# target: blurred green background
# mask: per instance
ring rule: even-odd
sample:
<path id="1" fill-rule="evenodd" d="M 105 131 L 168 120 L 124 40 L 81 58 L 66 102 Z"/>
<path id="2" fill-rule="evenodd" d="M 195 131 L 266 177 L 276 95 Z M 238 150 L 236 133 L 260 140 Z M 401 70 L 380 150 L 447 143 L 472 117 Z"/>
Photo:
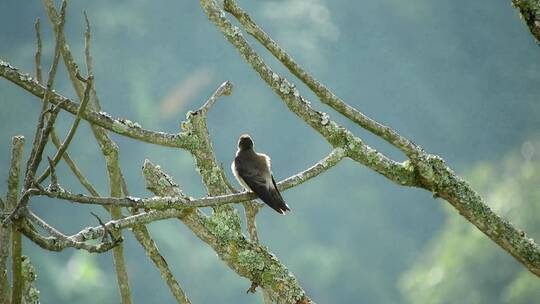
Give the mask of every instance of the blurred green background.
<path id="1" fill-rule="evenodd" d="M 540 236 L 540 168 L 538 152 L 540 147 L 540 50 L 509 1 L 378 0 L 374 1 L 287 0 L 281 1 L 243 1 L 239 3 L 294 57 L 339 96 L 368 115 L 396 129 L 432 153 L 440 154 L 457 173 L 465 177 L 487 200 L 488 204 L 538 240 Z M 442 202 L 417 189 L 399 187 L 359 164 L 346 160 L 325 174 L 283 194 L 294 212 L 284 218 L 265 207 L 258 217 L 259 237 L 297 277 L 305 289 L 318 303 L 534 303 L 539 298 L 540 281 Z M 331 150 L 324 140 L 294 116 L 246 64 L 204 15 L 197 1 L 94 1 L 70 1 L 66 34 L 79 63 L 83 62 L 84 9 L 93 24 L 93 51 L 96 86 L 104 110 L 114 116 L 128 118 L 150 129 L 176 133 L 186 111 L 198 108 L 221 82 L 229 79 L 236 85 L 232 96 L 221 99 L 209 113 L 209 129 L 219 161 L 227 168 L 233 158 L 238 135 L 247 131 L 255 138 L 257 149 L 271 155 L 276 179 L 283 179 L 313 164 Z M 176 220 L 150 224 L 150 229 L 168 263 L 194 303 L 261 303 L 261 296 L 245 294 L 250 283 L 227 268 L 207 245 L 201 242 Z M 23 247 L 36 266 L 39 276 L 37 282 L 43 303 L 115 303 L 118 298 L 111 254 L 95 255 L 70 249 L 60 253 L 46 252 L 27 241 Z M 41 1 L 1 0 L 0 5 L 0 57 L 26 72 L 33 72 L 34 20 L 40 16 L 44 33 L 44 71 L 48 71 L 54 41 Z M 145 157 L 162 166 L 194 198 L 206 195 L 190 155 L 184 151 L 159 147 L 112 135 L 119 145 L 121 162 L 132 195 L 147 196 L 140 168 Z M 28 153 L 40 102 L 4 79 L 0 79 L 0 190 L 5 194 L 11 135 L 25 134 Z M 135 303 L 173 303 L 169 290 L 134 238 L 127 232 L 124 244 Z M 96 224 L 89 211 L 107 215 L 100 209 L 47 199 L 33 199 L 31 208 L 66 233 L 75 233 L 83 227 Z M 68 151 L 102 194 L 108 193 L 104 162 L 87 125 L 83 124 Z M 325 111 L 374 147 L 400 161 L 404 158 L 387 144 L 348 122 L 321 103 L 299 83 L 291 77 L 318 110 Z M 61 185 L 71 190 L 84 192 L 62 162 L 58 168 Z M 55 90 L 66 96 L 75 97 L 62 67 Z M 64 135 L 73 117 L 61 113 L 57 126 Z M 255 46 L 278 72 L 285 70 L 259 46 Z"/>

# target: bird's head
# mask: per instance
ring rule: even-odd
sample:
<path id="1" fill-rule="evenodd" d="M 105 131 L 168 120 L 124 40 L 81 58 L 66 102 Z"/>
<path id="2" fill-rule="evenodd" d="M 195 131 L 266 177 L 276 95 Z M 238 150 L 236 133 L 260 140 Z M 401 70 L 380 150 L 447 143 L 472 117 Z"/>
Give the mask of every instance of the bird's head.
<path id="1" fill-rule="evenodd" d="M 238 141 L 238 146 L 239 150 L 245 150 L 252 149 L 254 145 L 253 141 L 249 135 L 248 134 L 244 134 L 242 135 L 241 135 Z"/>

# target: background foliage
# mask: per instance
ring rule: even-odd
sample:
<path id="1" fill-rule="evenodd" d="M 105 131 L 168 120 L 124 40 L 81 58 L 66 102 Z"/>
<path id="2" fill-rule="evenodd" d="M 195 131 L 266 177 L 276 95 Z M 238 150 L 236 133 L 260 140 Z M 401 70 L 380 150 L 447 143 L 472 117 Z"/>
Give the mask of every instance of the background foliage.
<path id="1" fill-rule="evenodd" d="M 241 3 L 278 42 L 321 80 L 352 105 L 441 156 L 485 195 L 488 203 L 538 239 L 540 230 L 534 215 L 539 208 L 537 136 L 540 124 L 540 51 L 508 1 L 364 1 L 287 0 Z M 530 303 L 537 297 L 540 283 L 459 216 L 422 191 L 397 187 L 375 173 L 346 161 L 322 176 L 284 194 L 294 213 L 282 218 L 265 208 L 258 217 L 260 238 L 297 276 L 316 302 L 417 303 L 458 303 Z M 209 127 L 218 159 L 227 167 L 232 159 L 238 134 L 248 132 L 255 138 L 258 149 L 272 156 L 275 176 L 282 179 L 303 169 L 330 151 L 322 139 L 294 117 L 257 77 L 208 21 L 195 1 L 96 1 L 70 3 L 66 33 L 73 50 L 82 63 L 83 10 L 87 10 L 93 25 L 93 51 L 96 86 L 106 112 L 140 122 L 145 127 L 175 132 L 186 111 L 199 107 L 218 84 L 227 79 L 235 83 L 235 93 L 219 102 L 209 114 Z M 244 294 L 249 285 L 222 264 L 212 251 L 174 220 L 149 225 L 151 231 L 167 261 L 195 303 L 256 303 L 261 298 Z M 98 256 L 70 250 L 60 253 L 44 252 L 27 241 L 24 248 L 36 265 L 39 277 L 37 283 L 43 303 L 66 303 L 77 299 L 79 303 L 116 302 L 117 294 L 111 254 Z M 120 137 L 113 137 L 119 144 L 121 162 L 133 195 L 148 196 L 139 170 L 145 157 L 165 167 L 191 196 L 204 196 L 204 190 L 190 156 L 185 152 L 142 144 Z M 34 33 L 33 23 L 36 16 L 47 22 L 40 1 L 0 1 L 0 56 L 19 68 L 33 72 Z M 7 172 L 10 136 L 21 133 L 30 139 L 40 106 L 30 95 L 0 79 L 0 171 Z M 170 294 L 142 250 L 128 233 L 126 243 L 127 262 L 135 302 L 173 302 Z M 35 200 L 31 204 L 45 219 L 65 231 L 76 232 L 83 225 L 95 225 L 89 210 L 105 215 L 100 208 L 82 207 L 46 199 Z M 70 153 L 101 192 L 106 193 L 105 168 L 89 130 L 85 124 L 70 147 Z M 311 101 L 380 150 L 396 155 L 386 144 L 354 126 L 307 94 Z M 74 190 L 82 191 L 61 162 L 58 168 L 62 184 Z M 75 96 L 62 70 L 55 90 L 71 97 Z M 45 26 L 45 58 L 50 59 L 54 42 L 49 28 Z M 59 126 L 68 127 L 71 118 L 66 114 L 59 118 Z M 0 183 L 0 190 L 5 192 L 5 183 Z"/>

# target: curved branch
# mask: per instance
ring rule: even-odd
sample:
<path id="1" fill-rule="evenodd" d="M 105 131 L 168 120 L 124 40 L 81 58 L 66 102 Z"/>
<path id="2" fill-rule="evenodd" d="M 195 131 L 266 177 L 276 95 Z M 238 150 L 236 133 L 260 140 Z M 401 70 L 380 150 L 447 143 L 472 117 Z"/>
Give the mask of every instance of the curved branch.
<path id="1" fill-rule="evenodd" d="M 54 251 L 61 251 L 67 248 L 83 249 L 93 253 L 100 253 L 108 251 L 116 246 L 121 242 L 103 242 L 96 245 L 89 245 L 85 243 L 76 241 L 69 238 L 46 237 L 38 233 L 31 223 L 25 218 L 22 223 L 16 227 L 27 237 L 40 247 L 47 250 Z"/>
<path id="2" fill-rule="evenodd" d="M 104 112 L 97 112 L 88 110 L 81 114 L 82 118 L 91 123 L 104 128 L 115 133 L 145 142 L 163 146 L 187 149 L 191 146 L 192 142 L 189 136 L 183 133 L 177 134 L 171 134 L 144 129 L 138 123 L 125 119 L 116 119 Z M 42 99 L 47 89 L 41 85 L 33 78 L 30 75 L 21 73 L 17 69 L 1 59 L 0 60 L 0 76 L 8 80 L 38 97 Z M 72 114 L 76 115 L 79 109 L 79 104 L 55 92 L 51 92 L 50 98 L 50 102 L 56 105 L 60 104 L 62 109 Z"/>

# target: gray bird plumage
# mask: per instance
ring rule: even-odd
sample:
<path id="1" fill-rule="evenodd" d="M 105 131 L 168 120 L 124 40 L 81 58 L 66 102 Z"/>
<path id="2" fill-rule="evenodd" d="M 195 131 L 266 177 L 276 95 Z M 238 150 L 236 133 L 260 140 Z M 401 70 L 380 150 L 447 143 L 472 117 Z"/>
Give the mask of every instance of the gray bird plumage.
<path id="1" fill-rule="evenodd" d="M 249 135 L 243 135 L 239 137 L 238 146 L 238 150 L 235 158 L 231 165 L 232 171 L 238 181 L 246 190 L 250 190 L 257 194 L 260 199 L 280 214 L 285 214 L 286 211 L 291 211 L 285 202 L 279 191 L 272 175 L 270 158 L 264 154 L 255 152 L 253 148 L 253 141 Z"/>

